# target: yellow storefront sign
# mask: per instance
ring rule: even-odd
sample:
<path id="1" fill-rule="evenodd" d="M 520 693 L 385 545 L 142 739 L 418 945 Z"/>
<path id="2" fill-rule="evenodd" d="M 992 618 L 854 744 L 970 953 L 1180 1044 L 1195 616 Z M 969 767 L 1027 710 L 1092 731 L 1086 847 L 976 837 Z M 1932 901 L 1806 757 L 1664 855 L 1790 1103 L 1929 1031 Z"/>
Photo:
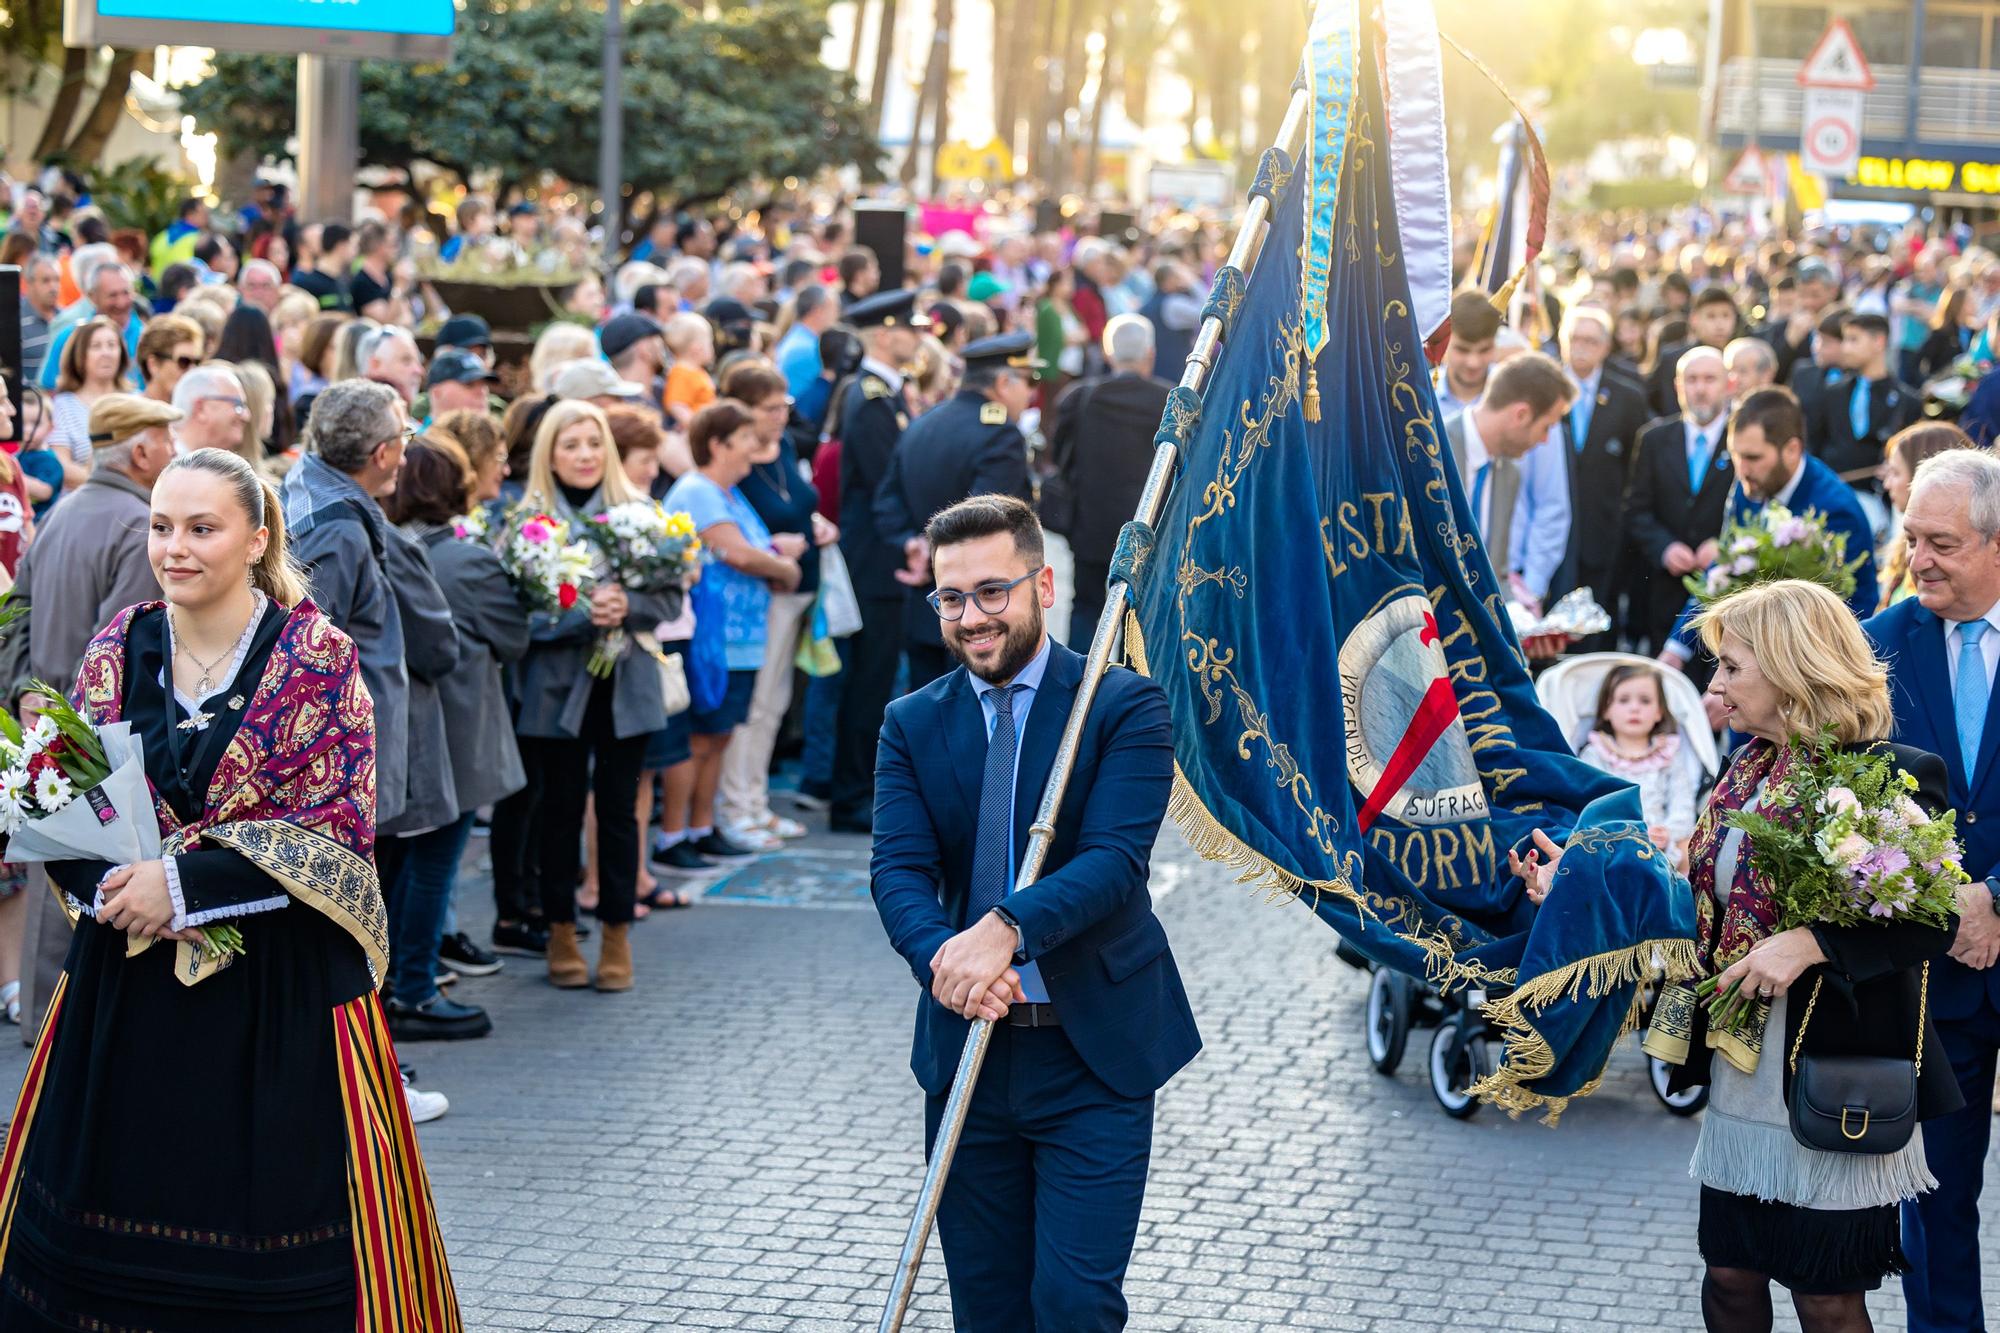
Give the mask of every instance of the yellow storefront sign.
<path id="1" fill-rule="evenodd" d="M 976 146 L 960 141 L 948 141 L 937 154 L 936 170 L 940 179 L 959 181 L 981 180 L 995 182 L 1012 179 L 1012 155 L 1004 140 L 997 137 L 982 146 Z"/>
<path id="2" fill-rule="evenodd" d="M 1891 158 L 1862 156 L 1850 183 L 1870 188 L 1936 192 L 1958 191 L 1976 194 L 2000 194 L 2000 163 L 1967 162 L 1960 164 L 1946 160 L 1913 158 Z"/>

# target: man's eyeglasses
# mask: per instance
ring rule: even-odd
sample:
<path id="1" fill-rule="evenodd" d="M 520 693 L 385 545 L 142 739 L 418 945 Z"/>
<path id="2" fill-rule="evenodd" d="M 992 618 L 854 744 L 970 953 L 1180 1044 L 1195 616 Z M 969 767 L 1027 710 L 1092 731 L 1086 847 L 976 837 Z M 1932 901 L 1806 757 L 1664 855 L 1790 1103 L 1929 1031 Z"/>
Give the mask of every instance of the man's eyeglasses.
<path id="1" fill-rule="evenodd" d="M 962 619 L 968 598 L 985 614 L 995 616 L 1005 613 L 1010 603 L 1012 591 L 1021 584 L 1033 579 L 1044 568 L 1038 565 L 1020 577 L 1010 582 L 993 581 L 979 585 L 969 594 L 956 589 L 940 588 L 928 594 L 927 600 L 942 619 L 955 622 Z"/>
<path id="2" fill-rule="evenodd" d="M 246 402 L 243 398 L 223 395 L 207 395 L 198 400 L 202 402 L 218 402 L 230 405 L 231 413 L 239 418 L 248 418 L 248 407 Z"/>
<path id="3" fill-rule="evenodd" d="M 385 445 L 399 442 L 407 447 L 421 432 L 420 425 L 413 423 L 406 423 L 397 434 L 387 438 L 379 443 Z"/>

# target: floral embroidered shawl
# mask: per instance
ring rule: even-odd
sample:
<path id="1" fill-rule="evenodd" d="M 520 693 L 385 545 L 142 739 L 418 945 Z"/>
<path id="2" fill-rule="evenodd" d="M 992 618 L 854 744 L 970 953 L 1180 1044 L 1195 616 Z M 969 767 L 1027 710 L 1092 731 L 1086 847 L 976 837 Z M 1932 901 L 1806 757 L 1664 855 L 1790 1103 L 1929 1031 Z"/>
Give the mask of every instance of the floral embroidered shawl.
<path id="1" fill-rule="evenodd" d="M 208 787 L 202 817 L 185 825 L 155 790 L 154 802 L 163 837 L 163 855 L 187 851 L 201 843 L 236 850 L 294 897 L 339 925 L 362 949 L 378 986 L 387 969 L 387 918 L 371 857 L 375 833 L 375 737 L 373 704 L 361 680 L 355 645 L 308 600 L 290 609 L 266 667 Z M 127 608 L 94 638 L 86 651 L 71 702 L 96 725 L 122 720 L 129 627 L 137 614 L 165 604 L 155 601 Z M 185 942 L 178 945 L 174 971 L 184 984 L 194 984 L 227 964 Z M 138 954 L 153 941 L 135 938 L 128 953 Z"/>

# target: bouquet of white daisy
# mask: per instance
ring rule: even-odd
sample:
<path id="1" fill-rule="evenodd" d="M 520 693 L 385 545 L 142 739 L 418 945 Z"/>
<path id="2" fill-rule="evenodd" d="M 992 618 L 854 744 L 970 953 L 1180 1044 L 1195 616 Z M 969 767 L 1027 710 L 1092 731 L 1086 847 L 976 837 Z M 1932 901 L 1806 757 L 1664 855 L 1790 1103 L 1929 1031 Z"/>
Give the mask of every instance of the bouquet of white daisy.
<path id="1" fill-rule="evenodd" d="M 126 721 L 96 727 L 81 716 L 54 687 L 33 681 L 29 687 L 45 699 L 41 715 L 29 729 L 0 709 L 0 832 L 7 836 L 6 858 L 9 862 L 95 860 L 123 866 L 161 857 L 162 837 L 145 769 L 142 742 Z M 234 926 L 202 927 L 206 949 L 215 954 L 242 953 L 242 939 Z"/>
<path id="2" fill-rule="evenodd" d="M 679 584 L 698 559 L 702 546 L 690 514 L 667 511 L 657 501 L 646 499 L 614 505 L 581 525 L 583 538 L 596 545 L 608 576 L 629 592 L 657 592 Z M 622 627 L 602 632 L 586 665 L 592 676 L 608 678 L 629 643 Z"/>

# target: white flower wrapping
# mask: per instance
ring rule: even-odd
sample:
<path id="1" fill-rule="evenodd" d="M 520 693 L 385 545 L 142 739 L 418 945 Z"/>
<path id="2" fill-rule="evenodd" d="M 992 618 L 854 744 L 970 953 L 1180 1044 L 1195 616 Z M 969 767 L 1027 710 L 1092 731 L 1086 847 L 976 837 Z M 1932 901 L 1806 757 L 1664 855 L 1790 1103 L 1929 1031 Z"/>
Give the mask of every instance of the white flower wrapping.
<path id="1" fill-rule="evenodd" d="M 118 866 L 159 858 L 162 839 L 145 770 L 142 744 L 127 722 L 99 725 L 96 730 L 113 771 L 107 779 L 87 793 L 64 792 L 61 801 L 45 799 L 52 793 L 31 789 L 25 766 L 41 746 L 33 744 L 42 723 L 28 737 L 32 749 L 5 754 L 6 768 L 0 772 L 0 819 L 8 834 L 6 859 L 13 862 L 41 862 L 63 860 L 102 860 Z M 54 777 L 66 789 L 70 784 L 58 774 L 44 773 L 32 786 L 41 789 Z M 24 797 L 53 812 L 38 815 Z"/>

